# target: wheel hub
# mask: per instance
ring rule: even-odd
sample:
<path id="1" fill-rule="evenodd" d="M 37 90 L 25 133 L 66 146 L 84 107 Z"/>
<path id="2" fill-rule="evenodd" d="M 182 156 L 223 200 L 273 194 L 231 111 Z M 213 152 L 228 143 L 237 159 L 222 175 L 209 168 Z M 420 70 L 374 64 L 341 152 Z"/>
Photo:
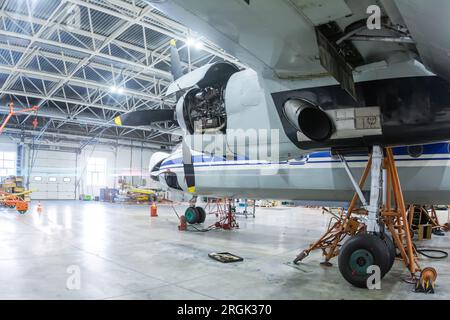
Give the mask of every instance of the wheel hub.
<path id="1" fill-rule="evenodd" d="M 351 254 L 350 259 L 350 267 L 354 274 L 363 276 L 368 274 L 367 273 L 367 268 L 372 265 L 374 264 L 374 259 L 372 254 L 368 251 L 364 249 L 358 249 Z"/>
<path id="2" fill-rule="evenodd" d="M 194 218 L 194 214 L 195 214 L 194 210 L 187 210 L 185 214 L 186 216 L 186 218 L 189 222 L 189 220 L 193 220 Z"/>

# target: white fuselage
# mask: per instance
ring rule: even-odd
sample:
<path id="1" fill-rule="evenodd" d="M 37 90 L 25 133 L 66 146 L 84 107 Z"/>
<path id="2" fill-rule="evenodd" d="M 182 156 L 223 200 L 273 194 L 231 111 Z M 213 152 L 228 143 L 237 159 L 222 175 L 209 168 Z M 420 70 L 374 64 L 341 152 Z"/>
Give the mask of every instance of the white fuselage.
<path id="1" fill-rule="evenodd" d="M 315 201 L 349 201 L 354 193 L 351 183 L 340 161 L 331 157 L 330 152 L 316 152 L 297 160 L 270 163 L 265 161 L 253 161 L 241 159 L 229 160 L 193 153 L 197 195 L 207 196 L 258 199 L 273 199 Z M 406 202 L 426 204 L 445 204 L 450 203 L 450 155 L 448 142 L 424 146 L 424 154 L 415 159 L 407 153 L 405 148 L 395 148 L 395 157 Z M 177 151 L 163 161 L 159 171 L 152 173 L 160 177 L 160 181 L 164 183 L 163 173 L 171 172 L 176 174 L 179 186 L 186 192 L 181 151 Z M 348 161 L 352 171 L 357 179 L 362 173 L 368 160 L 367 156 L 348 157 Z M 363 190 L 368 190 L 369 180 Z"/>

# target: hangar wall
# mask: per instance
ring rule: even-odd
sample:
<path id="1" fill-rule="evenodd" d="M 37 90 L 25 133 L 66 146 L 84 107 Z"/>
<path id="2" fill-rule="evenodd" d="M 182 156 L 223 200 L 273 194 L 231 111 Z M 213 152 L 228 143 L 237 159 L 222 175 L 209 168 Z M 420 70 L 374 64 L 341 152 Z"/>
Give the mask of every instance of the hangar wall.
<path id="1" fill-rule="evenodd" d="M 132 146 L 114 146 L 95 144 L 85 147 L 79 155 L 76 151 L 80 144 L 68 143 L 48 144 L 41 149 L 35 151 L 34 157 L 30 145 L 26 142 L 23 151 L 23 157 L 21 162 L 23 176 L 27 177 L 30 169 L 30 188 L 35 190 L 32 195 L 32 199 L 78 199 L 80 194 L 86 194 L 98 197 L 100 188 L 119 188 L 118 177 L 125 177 L 127 182 L 131 182 L 135 185 L 146 185 L 151 186 L 152 182 L 148 174 L 148 166 L 151 156 L 155 151 L 136 143 Z M 103 182 L 92 184 L 89 178 L 88 162 L 89 158 L 103 159 L 105 166 L 104 177 Z M 18 142 L 6 136 L 0 136 L 0 151 L 17 152 Z"/>

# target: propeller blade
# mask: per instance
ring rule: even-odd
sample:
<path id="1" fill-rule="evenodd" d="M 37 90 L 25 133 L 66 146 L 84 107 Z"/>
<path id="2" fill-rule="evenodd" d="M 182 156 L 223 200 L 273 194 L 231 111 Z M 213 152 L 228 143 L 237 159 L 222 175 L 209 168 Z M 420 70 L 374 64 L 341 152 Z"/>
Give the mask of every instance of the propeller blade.
<path id="1" fill-rule="evenodd" d="M 132 112 L 125 114 L 119 116 L 114 119 L 115 123 L 120 126 L 141 126 L 150 125 L 157 122 L 174 121 L 174 116 L 175 117 L 174 113 L 175 111 L 171 109 L 156 109 L 154 110 L 145 110 Z"/>
<path id="2" fill-rule="evenodd" d="M 173 38 L 170 42 L 171 63 L 171 72 L 173 76 L 174 80 L 176 80 L 183 76 L 183 71 L 179 54 L 178 50 L 176 46 L 176 40 L 174 39 Z"/>
<path id="3" fill-rule="evenodd" d="M 189 147 L 183 139 L 182 145 L 183 163 L 184 173 L 189 194 L 190 193 L 195 193 L 195 176 L 193 160 L 191 152 Z"/>

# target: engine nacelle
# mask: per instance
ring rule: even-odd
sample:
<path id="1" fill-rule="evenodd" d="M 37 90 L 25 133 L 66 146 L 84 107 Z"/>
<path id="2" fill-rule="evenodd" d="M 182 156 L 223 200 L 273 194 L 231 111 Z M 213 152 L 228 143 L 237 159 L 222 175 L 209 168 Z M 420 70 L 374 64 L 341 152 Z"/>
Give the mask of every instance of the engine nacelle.
<path id="1" fill-rule="evenodd" d="M 204 66 L 182 77 L 170 86 L 167 93 L 183 92 L 183 96 L 178 100 L 176 108 L 176 119 L 182 129 L 187 134 L 184 138 L 193 150 L 204 153 L 228 157 L 238 156 L 246 158 L 278 161 L 280 157 L 287 159 L 293 154 L 299 154 L 298 149 L 283 132 L 281 122 L 277 118 L 277 112 L 270 95 L 270 91 L 265 88 L 264 83 L 253 69 L 240 70 L 232 64 L 226 63 L 216 63 L 218 64 Z M 273 146 L 278 152 L 267 151 L 267 145 Z M 272 131 L 278 133 L 272 137 Z"/>
<path id="2" fill-rule="evenodd" d="M 225 92 L 228 81 L 233 74 L 239 71 L 237 67 L 229 63 L 215 63 L 217 64 L 207 65 L 192 72 L 180 78 L 170 86 L 167 93 L 170 94 L 181 90 L 186 92 L 181 99 L 177 102 L 176 113 L 176 119 L 183 130 L 188 134 L 206 134 L 211 133 L 226 132 L 227 116 L 225 106 Z"/>

